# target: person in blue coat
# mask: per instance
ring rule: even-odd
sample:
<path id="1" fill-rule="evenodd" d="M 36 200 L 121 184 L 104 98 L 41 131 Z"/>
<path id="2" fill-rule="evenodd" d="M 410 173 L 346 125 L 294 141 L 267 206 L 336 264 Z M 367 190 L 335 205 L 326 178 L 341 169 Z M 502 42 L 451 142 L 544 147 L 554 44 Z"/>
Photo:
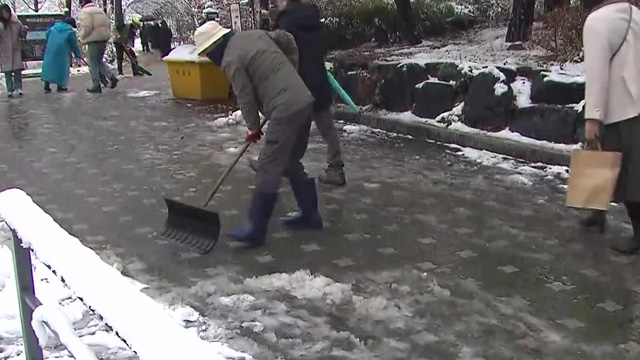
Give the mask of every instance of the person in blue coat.
<path id="1" fill-rule="evenodd" d="M 47 40 L 41 78 L 44 83 L 45 92 L 51 92 L 50 84 L 56 84 L 58 92 L 63 92 L 68 90 L 67 86 L 70 74 L 71 60 L 72 52 L 76 59 L 82 59 L 82 55 L 79 48 L 77 36 L 74 30 L 76 24 L 74 18 L 68 18 L 63 21 L 55 23 L 53 27 L 49 28 L 46 34 Z"/>

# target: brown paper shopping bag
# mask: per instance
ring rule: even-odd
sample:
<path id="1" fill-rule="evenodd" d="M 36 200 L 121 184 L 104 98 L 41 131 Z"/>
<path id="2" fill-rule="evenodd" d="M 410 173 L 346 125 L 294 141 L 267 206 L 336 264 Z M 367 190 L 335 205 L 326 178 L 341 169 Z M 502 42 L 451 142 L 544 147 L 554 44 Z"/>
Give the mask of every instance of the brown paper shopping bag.
<path id="1" fill-rule="evenodd" d="M 612 200 L 620 170 L 621 164 L 622 154 L 617 152 L 592 151 L 588 150 L 574 150 L 571 154 L 569 180 L 566 201 L 567 206 L 576 208 L 602 210 L 608 210 L 610 203 Z"/>

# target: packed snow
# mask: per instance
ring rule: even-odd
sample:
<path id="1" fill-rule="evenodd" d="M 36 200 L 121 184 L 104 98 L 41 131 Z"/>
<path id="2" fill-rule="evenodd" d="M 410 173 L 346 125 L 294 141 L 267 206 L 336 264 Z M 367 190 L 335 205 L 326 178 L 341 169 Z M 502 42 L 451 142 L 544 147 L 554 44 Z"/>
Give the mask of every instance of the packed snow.
<path id="1" fill-rule="evenodd" d="M 511 85 L 515 95 L 516 99 L 516 104 L 518 108 L 523 108 L 532 106 L 531 97 L 531 85 L 532 85 L 530 80 L 524 77 L 517 77 L 515 81 Z"/>
<path id="2" fill-rule="evenodd" d="M 202 63 L 211 62 L 208 58 L 199 56 L 196 50 L 196 46 L 188 44 L 184 44 L 177 47 L 168 54 L 163 60 L 169 62 L 195 62 Z"/>
<path id="3" fill-rule="evenodd" d="M 129 97 L 139 98 L 144 97 L 150 97 L 156 95 L 160 93 L 160 91 L 144 91 L 132 90 L 127 93 L 128 98 Z"/>
<path id="4" fill-rule="evenodd" d="M 104 263 L 96 253 L 81 244 L 79 240 L 66 232 L 48 215 L 39 208 L 26 193 L 17 189 L 9 189 L 0 193 L 0 216 L 19 234 L 24 246 L 31 248 L 37 260 L 54 269 L 76 296 L 102 316 L 106 322 L 116 330 L 142 360 L 209 359 L 249 359 L 250 356 L 237 352 L 220 343 L 209 343 L 199 338 L 197 334 L 183 328 L 165 308 L 143 293 L 114 268 Z"/>

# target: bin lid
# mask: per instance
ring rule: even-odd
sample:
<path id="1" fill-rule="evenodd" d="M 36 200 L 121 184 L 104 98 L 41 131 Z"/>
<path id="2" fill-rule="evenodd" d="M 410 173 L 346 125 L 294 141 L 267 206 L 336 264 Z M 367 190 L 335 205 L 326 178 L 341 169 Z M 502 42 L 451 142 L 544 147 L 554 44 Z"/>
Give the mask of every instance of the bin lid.
<path id="1" fill-rule="evenodd" d="M 168 62 L 181 62 L 204 63 L 209 63 L 211 62 L 208 58 L 199 56 L 194 45 L 181 45 L 172 50 L 167 56 L 163 58 L 163 61 Z"/>

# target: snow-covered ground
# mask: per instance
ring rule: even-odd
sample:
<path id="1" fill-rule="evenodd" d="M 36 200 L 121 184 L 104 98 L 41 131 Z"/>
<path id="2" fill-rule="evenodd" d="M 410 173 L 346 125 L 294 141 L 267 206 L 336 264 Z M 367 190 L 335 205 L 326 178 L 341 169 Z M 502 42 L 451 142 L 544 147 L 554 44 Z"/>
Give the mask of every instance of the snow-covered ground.
<path id="1" fill-rule="evenodd" d="M 168 309 L 141 292 L 142 284 L 121 275 L 118 270 L 101 261 L 97 254 L 87 248 L 61 228 L 22 191 L 14 189 L 0 193 L 0 215 L 17 231 L 25 245 L 33 249 L 34 277 L 37 295 L 45 307 L 36 313 L 64 325 L 66 317 L 73 326 L 75 334 L 103 359 L 123 359 L 136 358 L 153 360 L 186 358 L 193 359 L 249 359 L 248 355 L 237 352 L 218 342 L 207 342 L 200 339 L 196 328 L 184 329 L 190 321 L 201 318 L 193 309 L 178 306 Z M 0 226 L 0 359 L 20 359 L 22 351 L 17 299 L 11 254 L 8 245 L 11 240 L 11 233 L 3 222 Z M 41 343 L 46 343 L 47 358 L 68 358 L 69 354 L 62 345 L 41 339 Z M 106 322 L 112 327 L 127 341 L 127 346 L 107 327 Z M 65 332 L 68 338 L 73 338 L 71 331 Z M 90 311 L 89 307 L 99 313 L 100 317 Z M 56 276 L 65 279 L 64 285 Z M 55 275 L 48 268 L 56 270 Z M 64 314 L 60 322 L 60 313 Z"/>

